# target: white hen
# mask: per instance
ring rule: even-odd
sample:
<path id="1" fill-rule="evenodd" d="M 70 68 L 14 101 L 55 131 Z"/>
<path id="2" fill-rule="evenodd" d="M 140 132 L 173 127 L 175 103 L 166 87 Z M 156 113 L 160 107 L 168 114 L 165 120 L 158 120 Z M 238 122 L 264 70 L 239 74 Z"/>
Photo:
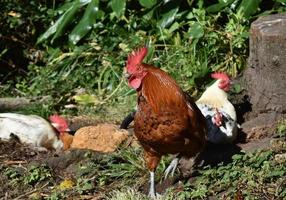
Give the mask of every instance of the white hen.
<path id="1" fill-rule="evenodd" d="M 46 149 L 60 151 L 63 147 L 63 143 L 58 137 L 56 132 L 49 122 L 42 118 L 38 116 L 34 115 L 27 115 L 12 113 L 0 113 L 0 139 L 5 140 L 9 140 L 12 134 L 18 137 L 21 143 L 25 143 L 30 145 L 34 147 L 39 147 L 40 150 L 43 146 Z"/>
<path id="2" fill-rule="evenodd" d="M 227 92 L 229 91 L 230 87 L 230 78 L 224 73 L 213 73 L 211 78 L 218 79 L 211 86 L 207 88 L 200 98 L 195 102 L 199 108 L 204 116 L 206 117 L 208 129 L 208 140 L 213 143 L 219 144 L 220 143 L 231 143 L 236 139 L 237 135 L 237 128 L 238 128 L 236 112 L 234 107 L 232 103 L 228 100 L 228 96 Z M 221 116 L 221 125 L 216 123 L 214 118 L 219 112 Z"/>

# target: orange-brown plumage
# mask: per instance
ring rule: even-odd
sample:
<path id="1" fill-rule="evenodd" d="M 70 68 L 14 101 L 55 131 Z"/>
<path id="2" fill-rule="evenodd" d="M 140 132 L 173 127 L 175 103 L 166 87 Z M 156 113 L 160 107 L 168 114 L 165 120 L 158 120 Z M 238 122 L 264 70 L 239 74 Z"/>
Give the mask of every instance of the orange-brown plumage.
<path id="1" fill-rule="evenodd" d="M 145 159 L 147 166 L 150 171 L 154 171 L 159 163 L 161 156 L 168 154 L 175 154 L 179 153 L 180 156 L 185 156 L 189 157 L 194 156 L 204 148 L 206 133 L 205 119 L 191 97 L 190 97 L 184 93 L 174 79 L 170 77 L 167 73 L 160 69 L 153 66 L 142 63 L 142 61 L 147 53 L 145 50 L 140 49 L 132 54 L 128 57 L 127 69 L 129 85 L 137 90 L 138 102 L 138 108 L 134 120 L 134 128 L 135 134 L 143 147 L 145 152 Z M 135 56 L 135 62 L 131 66 L 132 56 Z M 144 56 L 140 56 L 140 52 L 143 52 Z"/>
<path id="2" fill-rule="evenodd" d="M 69 134 L 66 132 L 62 133 L 59 135 L 59 137 L 63 143 L 63 150 L 68 150 L 70 148 L 72 141 L 73 143 L 73 138 L 74 136 Z"/>

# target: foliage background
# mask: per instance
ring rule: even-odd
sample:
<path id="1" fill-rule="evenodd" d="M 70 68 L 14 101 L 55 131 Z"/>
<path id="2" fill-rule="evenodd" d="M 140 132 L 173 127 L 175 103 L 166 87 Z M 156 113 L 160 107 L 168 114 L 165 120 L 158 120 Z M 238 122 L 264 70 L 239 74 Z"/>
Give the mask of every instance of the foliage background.
<path id="1" fill-rule="evenodd" d="M 248 35 L 251 22 L 260 16 L 274 13 L 285 12 L 286 0 L 219 0 L 215 1 L 201 0 L 88 0 L 55 0 L 51 1 L 37 0 L 2 0 L 0 4 L 1 9 L 0 16 L 0 97 L 12 97 L 51 96 L 51 101 L 24 109 L 18 112 L 38 114 L 45 117 L 53 113 L 77 115 L 88 114 L 97 116 L 103 120 L 119 121 L 135 107 L 135 92 L 128 87 L 122 75 L 122 71 L 127 55 L 134 49 L 144 45 L 148 45 L 149 51 L 146 61 L 167 71 L 178 81 L 182 88 L 196 98 L 211 80 L 208 75 L 214 71 L 225 71 L 234 77 L 245 69 L 248 52 Z M 59 199 L 75 195 L 88 194 L 92 191 L 104 191 L 107 199 L 147 199 L 144 195 L 137 193 L 139 187 L 147 182 L 148 174 L 143 166 L 142 152 L 138 149 L 122 148 L 113 154 L 104 156 L 100 161 L 87 153 L 87 164 L 78 163 L 78 174 L 71 190 L 58 190 L 58 186 L 66 187 L 70 182 L 55 182 L 56 175 L 44 166 L 31 166 L 25 169 L 0 166 L 1 170 L 8 180 L 7 185 L 14 189 L 16 184 L 26 187 L 25 191 L 46 181 L 56 190 L 50 190 L 46 199 Z M 181 192 L 166 194 L 166 199 L 202 199 L 208 196 L 227 195 L 228 199 L 239 199 L 240 193 L 247 199 L 282 199 L 286 197 L 285 184 L 285 160 L 278 159 L 285 153 L 285 145 L 278 150 L 262 151 L 242 155 L 235 155 L 230 163 L 198 169 L 196 179 L 190 183 L 184 183 Z M 278 127 L 277 131 L 281 138 L 285 137 L 286 124 L 284 119 Z M 171 158 L 164 158 L 158 169 L 158 175 L 163 174 L 163 170 Z M 110 193 L 110 182 L 115 191 Z M 239 86 L 232 92 L 240 92 Z"/>
<path id="2" fill-rule="evenodd" d="M 252 0 L 222 0 L 216 1 L 196 0 L 167 0 L 163 1 L 151 0 L 69 0 L 64 1 L 3 1 L 1 7 L 5 9 L 1 14 L 1 43 L 3 47 L 0 55 L 2 68 L 1 73 L 1 96 L 51 96 L 53 100 L 40 108 L 32 109 L 32 113 L 40 109 L 39 114 L 47 116 L 53 112 L 58 112 L 74 114 L 89 113 L 100 115 L 107 119 L 118 119 L 134 108 L 135 104 L 134 91 L 128 88 L 121 74 L 127 55 L 134 49 L 144 45 L 148 45 L 149 51 L 146 61 L 159 67 L 171 74 L 187 92 L 191 93 L 195 98 L 209 82 L 208 74 L 213 71 L 225 71 L 234 77 L 245 68 L 248 45 L 248 32 L 250 23 L 260 15 L 285 11 L 285 0 L 272 1 Z"/>

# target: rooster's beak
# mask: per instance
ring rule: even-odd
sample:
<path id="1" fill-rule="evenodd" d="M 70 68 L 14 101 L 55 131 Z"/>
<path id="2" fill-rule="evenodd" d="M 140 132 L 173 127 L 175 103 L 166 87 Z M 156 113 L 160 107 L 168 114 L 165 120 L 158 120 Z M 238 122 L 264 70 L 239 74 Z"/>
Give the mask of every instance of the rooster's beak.
<path id="1" fill-rule="evenodd" d="M 131 75 L 127 73 L 125 73 L 124 76 L 126 79 L 129 79 Z"/>
<path id="2" fill-rule="evenodd" d="M 57 129 L 58 127 L 59 129 L 59 125 L 56 123 L 51 123 L 52 126 Z"/>
<path id="3" fill-rule="evenodd" d="M 127 79 L 129 79 L 131 75 L 128 73 L 126 68 L 124 68 L 123 73 L 124 77 Z"/>

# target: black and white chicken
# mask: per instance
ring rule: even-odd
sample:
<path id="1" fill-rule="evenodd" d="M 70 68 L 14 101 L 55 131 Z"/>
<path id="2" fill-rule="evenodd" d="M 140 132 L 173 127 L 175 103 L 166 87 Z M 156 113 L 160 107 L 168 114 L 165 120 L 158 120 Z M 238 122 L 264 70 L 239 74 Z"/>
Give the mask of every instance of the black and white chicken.
<path id="1" fill-rule="evenodd" d="M 209 141 L 213 143 L 219 144 L 224 143 L 231 143 L 235 140 L 237 136 L 238 128 L 236 113 L 235 109 L 232 103 L 228 100 L 228 96 L 227 92 L 229 91 L 230 87 L 230 79 L 227 74 L 223 73 L 214 73 L 210 76 L 217 80 L 209 87 L 206 90 L 202 95 L 196 102 L 197 105 L 205 117 L 207 122 L 208 132 L 207 136 Z"/>

